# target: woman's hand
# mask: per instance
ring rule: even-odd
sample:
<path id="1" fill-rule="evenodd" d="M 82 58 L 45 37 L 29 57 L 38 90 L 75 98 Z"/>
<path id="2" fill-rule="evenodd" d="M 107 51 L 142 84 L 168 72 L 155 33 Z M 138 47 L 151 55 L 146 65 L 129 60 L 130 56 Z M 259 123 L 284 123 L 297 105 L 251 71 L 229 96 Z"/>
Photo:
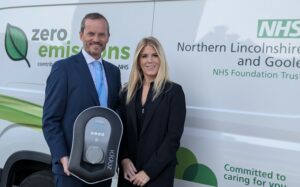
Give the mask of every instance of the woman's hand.
<path id="1" fill-rule="evenodd" d="M 147 183 L 150 179 L 150 178 L 143 169 L 142 171 L 139 171 L 134 177 L 130 179 L 130 183 L 131 182 L 135 185 L 139 186 L 143 186 L 147 184 Z"/>
<path id="2" fill-rule="evenodd" d="M 128 158 L 126 158 L 122 160 L 121 163 L 123 170 L 124 174 L 124 178 L 129 181 L 135 176 L 135 174 L 137 171 L 134 165 L 130 159 Z"/>

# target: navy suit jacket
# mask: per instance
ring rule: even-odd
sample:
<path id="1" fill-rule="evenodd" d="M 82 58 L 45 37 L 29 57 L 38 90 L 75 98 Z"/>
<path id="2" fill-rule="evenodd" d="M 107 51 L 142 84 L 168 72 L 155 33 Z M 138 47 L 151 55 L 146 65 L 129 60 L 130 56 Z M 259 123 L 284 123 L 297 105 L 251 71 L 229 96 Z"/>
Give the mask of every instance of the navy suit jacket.
<path id="1" fill-rule="evenodd" d="M 44 135 L 50 149 L 52 160 L 52 169 L 54 173 L 63 174 L 63 168 L 59 161 L 61 157 L 70 155 L 71 146 L 72 144 L 73 128 L 74 122 L 79 113 L 88 108 L 94 106 L 100 106 L 96 89 L 88 66 L 81 52 L 76 55 L 70 57 L 59 61 L 53 64 L 50 74 L 47 80 L 45 95 L 45 99 L 43 111 L 43 126 L 42 126 Z M 108 107 L 114 110 L 116 110 L 119 105 L 119 92 L 121 87 L 120 72 L 119 68 L 112 64 L 103 60 L 103 65 L 105 72 L 108 88 Z"/>

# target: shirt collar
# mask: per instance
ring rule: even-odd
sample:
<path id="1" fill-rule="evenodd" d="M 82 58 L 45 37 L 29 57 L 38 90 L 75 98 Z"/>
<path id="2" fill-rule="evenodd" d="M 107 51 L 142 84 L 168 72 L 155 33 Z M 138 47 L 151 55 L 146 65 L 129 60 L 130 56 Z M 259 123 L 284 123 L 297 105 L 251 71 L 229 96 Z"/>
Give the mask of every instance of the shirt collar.
<path id="1" fill-rule="evenodd" d="M 89 64 L 95 61 L 100 61 L 98 62 L 102 63 L 102 58 L 96 59 L 95 59 L 90 55 L 82 48 L 82 53 L 87 63 L 88 64 Z"/>

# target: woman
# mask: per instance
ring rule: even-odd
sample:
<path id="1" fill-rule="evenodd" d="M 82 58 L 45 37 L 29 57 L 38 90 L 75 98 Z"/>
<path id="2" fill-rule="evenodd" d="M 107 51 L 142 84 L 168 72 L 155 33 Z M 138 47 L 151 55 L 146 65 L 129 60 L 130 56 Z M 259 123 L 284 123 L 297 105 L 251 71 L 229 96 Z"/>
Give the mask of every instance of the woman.
<path id="1" fill-rule="evenodd" d="M 174 182 L 175 169 L 176 165 L 176 152 L 180 144 L 180 139 L 183 131 L 186 112 L 185 99 L 184 93 L 181 86 L 169 80 L 165 55 L 162 47 L 159 41 L 153 37 L 148 37 L 141 40 L 136 48 L 133 65 L 131 71 L 128 84 L 123 89 L 121 96 L 121 116 L 123 120 L 124 130 L 119 157 L 120 167 L 118 187 L 144 186 L 149 187 L 172 187 Z"/>

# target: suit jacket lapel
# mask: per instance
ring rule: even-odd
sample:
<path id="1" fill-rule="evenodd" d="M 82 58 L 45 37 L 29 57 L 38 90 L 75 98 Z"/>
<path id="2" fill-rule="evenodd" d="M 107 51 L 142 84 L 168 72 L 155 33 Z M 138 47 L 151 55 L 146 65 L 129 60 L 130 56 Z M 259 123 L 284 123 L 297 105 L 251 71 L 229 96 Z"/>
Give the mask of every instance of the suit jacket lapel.
<path id="1" fill-rule="evenodd" d="M 129 124 L 133 126 L 136 137 L 137 137 L 138 133 L 137 132 L 137 123 L 136 108 L 136 103 L 135 105 L 136 98 L 136 94 L 135 94 L 132 100 L 129 102 L 127 107 L 128 107 L 127 118 L 132 119 L 130 120 L 131 124 Z"/>
<path id="2" fill-rule="evenodd" d="M 113 73 L 111 73 L 111 69 L 108 66 L 107 62 L 103 60 L 102 61 L 105 73 L 107 84 L 107 93 L 108 91 L 107 96 L 108 96 L 107 103 L 109 108 L 111 105 L 111 101 L 110 97 L 112 90 L 112 83 L 113 85 L 115 78 L 114 80 Z"/>
<path id="3" fill-rule="evenodd" d="M 160 94 L 153 102 L 151 97 L 151 101 L 149 102 L 147 112 L 145 116 L 144 121 L 140 135 L 141 133 L 141 136 L 149 124 L 151 119 L 152 118 L 154 113 L 155 113 L 156 109 L 159 105 L 159 102 L 160 104 L 162 98 L 162 94 Z"/>
<path id="4" fill-rule="evenodd" d="M 77 68 L 78 72 L 80 72 L 79 76 L 82 75 L 81 78 L 85 80 L 82 82 L 85 82 L 87 87 L 89 91 L 88 92 L 91 96 L 94 101 L 98 106 L 100 105 L 97 92 L 95 86 L 94 82 L 89 69 L 86 61 L 81 52 L 76 56 L 77 64 Z"/>

